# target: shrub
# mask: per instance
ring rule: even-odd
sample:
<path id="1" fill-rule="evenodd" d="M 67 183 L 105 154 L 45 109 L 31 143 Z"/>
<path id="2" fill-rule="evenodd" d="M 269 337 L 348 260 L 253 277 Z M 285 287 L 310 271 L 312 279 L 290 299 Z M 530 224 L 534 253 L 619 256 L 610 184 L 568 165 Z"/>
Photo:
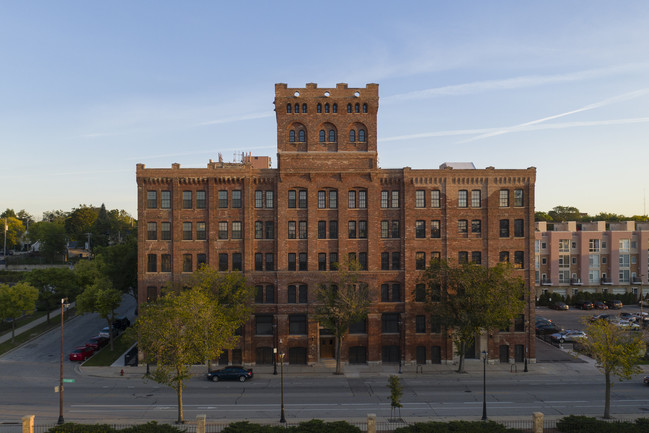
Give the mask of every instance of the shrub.
<path id="1" fill-rule="evenodd" d="M 64 423 L 65 424 L 58 425 L 49 429 L 47 433 L 115 433 L 118 431 L 109 425 L 103 424 L 86 424 Z"/>
<path id="2" fill-rule="evenodd" d="M 561 419 L 557 423 L 557 428 L 560 432 L 569 433 L 649 433 L 649 419 L 645 418 L 637 419 L 635 423 L 626 421 L 606 421 L 584 416 L 576 416 L 572 415 Z"/>
<path id="3" fill-rule="evenodd" d="M 447 423 L 439 422 L 416 423 L 410 426 L 397 428 L 393 433 L 521 433 L 521 430 L 508 428 L 493 421 L 452 421 Z"/>
<path id="4" fill-rule="evenodd" d="M 256 424 L 252 424 L 247 421 L 232 423 L 225 428 L 221 433 L 361 433 L 360 429 L 344 421 L 330 422 L 325 422 L 321 420 L 310 420 L 312 421 L 303 422 L 296 426 L 286 428 L 282 426 L 264 426 Z"/>
<path id="5" fill-rule="evenodd" d="M 145 424 L 137 425 L 120 430 L 119 429 L 119 433 L 181 433 L 184 432 L 177 427 L 172 425 L 166 424 L 159 424 L 154 421 Z"/>

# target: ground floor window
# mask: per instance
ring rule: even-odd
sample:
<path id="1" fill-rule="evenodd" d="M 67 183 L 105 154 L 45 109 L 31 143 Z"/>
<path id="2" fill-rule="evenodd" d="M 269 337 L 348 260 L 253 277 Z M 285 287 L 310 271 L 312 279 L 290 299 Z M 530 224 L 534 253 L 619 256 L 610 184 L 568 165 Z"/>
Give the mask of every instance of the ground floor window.
<path id="1" fill-rule="evenodd" d="M 395 345 L 388 345 L 386 346 L 382 346 L 382 363 L 398 363 L 400 360 L 400 353 L 399 346 Z"/>
<path id="2" fill-rule="evenodd" d="M 307 347 L 293 347 L 289 349 L 288 358 L 290 364 L 307 364 Z"/>
<path id="3" fill-rule="evenodd" d="M 364 364 L 367 362 L 366 355 L 367 351 L 365 346 L 354 346 L 349 348 L 349 364 Z"/>

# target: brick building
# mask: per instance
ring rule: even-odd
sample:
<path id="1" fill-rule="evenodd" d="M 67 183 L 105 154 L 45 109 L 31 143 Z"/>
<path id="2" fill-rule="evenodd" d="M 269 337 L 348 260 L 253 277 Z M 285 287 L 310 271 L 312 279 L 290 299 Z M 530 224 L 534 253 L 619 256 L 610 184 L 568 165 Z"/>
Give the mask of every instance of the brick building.
<path id="1" fill-rule="evenodd" d="M 554 293 L 573 296 L 580 292 L 621 294 L 630 293 L 639 296 L 643 285 L 647 285 L 649 270 L 649 223 L 640 223 L 632 221 L 606 223 L 602 221 L 584 223 L 571 221 L 562 223 L 537 222 L 535 237 L 535 279 L 538 297 L 543 293 Z"/>
<path id="2" fill-rule="evenodd" d="M 140 303 L 156 297 L 164 284 L 207 263 L 223 270 L 241 270 L 257 289 L 255 313 L 243 329 L 239 349 L 224 354 L 220 362 L 265 364 L 273 361 L 273 346 L 288 354 L 289 363 L 316 363 L 334 357 L 334 338 L 312 318 L 316 287 L 329 279 L 335 262 L 354 257 L 364 268 L 360 278 L 370 286 L 372 302 L 367 320 L 352 327 L 340 354 L 345 363 L 403 362 L 409 364 L 449 362 L 454 356 L 451 340 L 435 316 L 416 295 L 419 275 L 430 259 L 470 260 L 491 266 L 505 259 L 514 263 L 533 297 L 534 267 L 534 168 L 518 170 L 476 169 L 469 163 L 447 163 L 436 169 L 414 170 L 408 167 L 392 169 L 378 168 L 377 137 L 378 84 L 369 84 L 364 88 L 350 88 L 344 83 L 324 90 L 311 83 L 304 88 L 288 88 L 286 84 L 276 84 L 274 101 L 277 123 L 277 169 L 271 169 L 269 158 L 245 156 L 240 163 L 209 162 L 205 168 L 181 168 L 177 163 L 168 168 L 137 167 L 139 234 L 138 286 Z M 525 312 L 506 332 L 478 336 L 467 357 L 478 357 L 481 351 L 488 350 L 490 358 L 507 362 L 534 359 L 534 342 L 528 329 L 534 309 L 528 305 Z"/>

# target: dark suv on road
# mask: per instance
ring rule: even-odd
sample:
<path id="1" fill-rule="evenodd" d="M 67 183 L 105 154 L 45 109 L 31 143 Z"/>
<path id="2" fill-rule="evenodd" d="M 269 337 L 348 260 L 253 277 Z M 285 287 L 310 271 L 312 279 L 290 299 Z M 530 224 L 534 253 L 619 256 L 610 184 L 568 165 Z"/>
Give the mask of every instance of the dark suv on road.
<path id="1" fill-rule="evenodd" d="M 610 308 L 608 309 L 621 309 L 623 306 L 622 302 L 618 300 L 608 300 L 603 302 Z"/>

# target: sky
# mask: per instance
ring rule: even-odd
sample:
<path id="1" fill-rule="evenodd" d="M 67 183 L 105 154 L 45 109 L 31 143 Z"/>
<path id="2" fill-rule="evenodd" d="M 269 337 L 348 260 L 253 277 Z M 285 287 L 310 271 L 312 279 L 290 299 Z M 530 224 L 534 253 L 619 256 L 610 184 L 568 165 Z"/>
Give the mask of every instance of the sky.
<path id="1" fill-rule="evenodd" d="M 152 167 L 204 167 L 220 153 L 227 162 L 242 152 L 270 156 L 276 164 L 276 127 L 273 102 L 275 82 L 298 88 L 313 81 L 323 88 L 346 82 L 351 88 L 379 83 L 378 140 L 379 162 L 381 168 L 437 169 L 443 162 L 473 162 L 477 168 L 519 169 L 537 167 L 535 210 L 548 211 L 556 206 L 573 206 L 592 215 L 605 211 L 629 216 L 645 214 L 649 183 L 649 2 L 642 0 L 613 2 L 596 0 L 498 1 L 264 1 L 116 1 L 106 2 L 33 0 L 28 2 L 0 1 L 0 209 L 27 210 L 38 222 L 46 211 L 92 205 L 125 210 L 137 218 L 136 163 Z"/>

